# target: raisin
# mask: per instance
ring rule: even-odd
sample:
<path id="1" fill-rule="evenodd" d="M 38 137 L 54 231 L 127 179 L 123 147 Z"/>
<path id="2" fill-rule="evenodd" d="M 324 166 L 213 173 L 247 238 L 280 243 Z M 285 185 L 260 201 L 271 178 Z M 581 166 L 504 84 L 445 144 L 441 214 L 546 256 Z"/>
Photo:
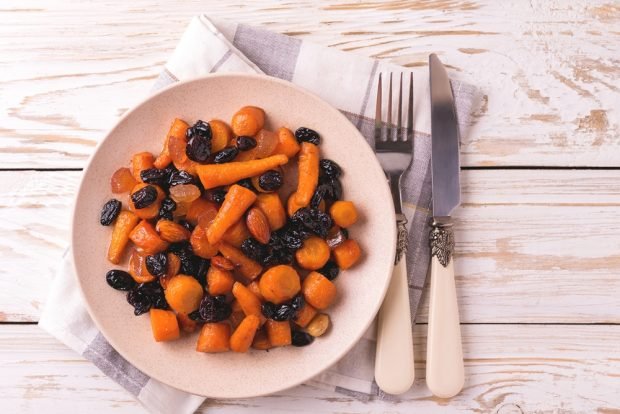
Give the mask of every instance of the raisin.
<path id="1" fill-rule="evenodd" d="M 208 193 L 209 197 L 208 198 L 212 201 L 218 204 L 222 204 L 224 201 L 227 191 L 224 189 L 221 188 L 212 190 Z"/>
<path id="2" fill-rule="evenodd" d="M 147 270 L 153 275 L 157 277 L 162 277 L 166 272 L 167 258 L 166 253 L 162 252 L 155 255 L 150 255 L 146 257 L 145 261 Z"/>
<path id="3" fill-rule="evenodd" d="M 147 283 L 139 285 L 138 287 L 150 300 L 152 307 L 158 309 L 170 309 L 165 297 L 163 289 L 157 280 L 156 282 Z"/>
<path id="4" fill-rule="evenodd" d="M 191 232 L 195 229 L 194 228 L 196 227 L 186 220 L 182 219 L 183 220 L 179 220 L 178 223 L 179 224 L 186 228 L 187 230 Z"/>
<path id="5" fill-rule="evenodd" d="M 162 200 L 161 209 L 172 212 L 173 211 L 175 210 L 177 206 L 175 201 L 168 197 L 167 197 Z"/>
<path id="6" fill-rule="evenodd" d="M 328 214 L 324 213 L 317 209 L 306 208 L 302 208 L 295 213 L 291 218 L 291 221 L 298 226 L 299 226 L 307 231 L 315 234 L 323 239 L 327 237 L 329 230 L 332 226 L 332 222 L 331 218 Z"/>
<path id="7" fill-rule="evenodd" d="M 198 256 L 193 257 L 195 273 L 191 275 L 204 287 L 207 288 L 207 281 L 206 276 L 210 266 L 210 261 L 206 259 L 202 258 Z"/>
<path id="8" fill-rule="evenodd" d="M 329 281 L 333 281 L 339 274 L 340 269 L 334 261 L 329 260 L 322 268 L 317 271 L 326 277 Z"/>
<path id="9" fill-rule="evenodd" d="M 267 301 L 261 305 L 261 312 L 265 317 L 269 319 L 273 319 L 273 317 L 275 314 L 278 306 L 271 302 Z"/>
<path id="10" fill-rule="evenodd" d="M 260 188 L 266 191 L 276 191 L 282 186 L 283 182 L 283 176 L 279 171 L 275 170 L 269 170 L 259 176 L 258 183 Z"/>
<path id="11" fill-rule="evenodd" d="M 168 183 L 170 187 L 178 185 L 190 184 L 194 184 L 196 181 L 195 177 L 186 171 L 182 170 L 175 170 L 170 173 L 168 180 Z"/>
<path id="12" fill-rule="evenodd" d="M 199 307 L 199 311 L 200 321 L 209 323 L 222 321 L 226 319 L 232 314 L 232 308 L 225 300 L 225 295 L 215 297 L 207 294 L 202 300 Z"/>
<path id="13" fill-rule="evenodd" d="M 158 194 L 156 189 L 151 185 L 147 185 L 131 195 L 131 199 L 136 209 L 142 209 L 148 207 L 156 201 Z"/>
<path id="14" fill-rule="evenodd" d="M 236 156 L 238 155 L 239 151 L 236 147 L 229 147 L 223 149 L 215 154 L 213 160 L 214 163 L 217 164 L 227 163 L 233 161 Z"/>
<path id="15" fill-rule="evenodd" d="M 322 159 L 319 164 L 320 168 L 320 173 L 325 176 L 334 179 L 339 178 L 342 172 L 341 167 L 335 162 L 331 160 L 327 159 Z"/>
<path id="16" fill-rule="evenodd" d="M 256 192 L 256 190 L 253 185 L 251 181 L 252 180 L 248 178 L 238 181 L 236 184 L 246 188 L 254 192 Z"/>
<path id="17" fill-rule="evenodd" d="M 121 270 L 114 269 L 107 272 L 106 275 L 106 280 L 109 286 L 117 290 L 124 291 L 128 291 L 134 288 L 136 284 L 134 280 L 129 273 Z"/>
<path id="18" fill-rule="evenodd" d="M 299 127 L 295 132 L 295 137 L 299 143 L 306 142 L 311 143 L 315 145 L 320 145 L 320 138 L 319 134 L 315 131 L 311 129 L 304 127 Z"/>
<path id="19" fill-rule="evenodd" d="M 253 238 L 248 238 L 242 242 L 241 247 L 242 252 L 248 257 L 258 262 L 262 262 L 265 257 L 268 253 L 267 247 L 259 242 Z"/>
<path id="20" fill-rule="evenodd" d="M 289 320 L 294 316 L 295 312 L 291 305 L 287 304 L 280 304 L 277 308 L 275 313 L 272 318 L 273 320 L 278 321 L 284 321 Z"/>
<path id="21" fill-rule="evenodd" d="M 122 205 L 120 201 L 116 199 L 111 199 L 105 203 L 102 209 L 100 216 L 100 224 L 106 226 L 112 224 L 119 214 L 121 210 Z"/>
<path id="22" fill-rule="evenodd" d="M 168 180 L 168 172 L 163 169 L 152 168 L 140 171 L 140 177 L 143 182 L 150 184 L 154 184 L 160 186 L 165 186 Z"/>
<path id="23" fill-rule="evenodd" d="M 127 301 L 130 305 L 134 307 L 134 315 L 138 316 L 145 313 L 149 311 L 152 305 L 150 297 L 142 290 L 139 287 L 131 290 L 127 293 Z"/>
<path id="24" fill-rule="evenodd" d="M 330 203 L 342 198 L 342 185 L 338 179 L 332 179 L 325 176 L 319 178 L 319 184 L 315 192 L 314 196 L 320 195 L 321 199 L 325 199 L 325 201 Z"/>
<path id="25" fill-rule="evenodd" d="M 304 295 L 298 294 L 291 301 L 291 306 L 296 313 L 298 311 L 304 306 L 305 302 L 303 296 Z"/>
<path id="26" fill-rule="evenodd" d="M 247 136 L 238 136 L 236 139 L 236 147 L 237 147 L 239 151 L 247 151 L 256 147 L 257 146 L 257 142 L 253 137 Z"/>
<path id="27" fill-rule="evenodd" d="M 314 337 L 305 332 L 296 330 L 295 330 L 293 331 L 292 332 L 292 345 L 297 347 L 301 347 L 306 346 L 310 344 L 314 341 Z"/>
<path id="28" fill-rule="evenodd" d="M 211 154 L 211 148 L 212 132 L 209 124 L 200 120 L 198 122 L 188 129 L 186 135 L 187 139 L 186 154 L 190 160 L 198 162 L 206 162 Z"/>

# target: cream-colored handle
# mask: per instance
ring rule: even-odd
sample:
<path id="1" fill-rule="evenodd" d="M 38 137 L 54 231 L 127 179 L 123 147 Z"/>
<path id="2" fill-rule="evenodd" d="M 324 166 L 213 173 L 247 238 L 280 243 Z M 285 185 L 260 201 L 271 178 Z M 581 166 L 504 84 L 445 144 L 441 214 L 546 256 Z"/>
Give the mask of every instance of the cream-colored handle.
<path id="1" fill-rule="evenodd" d="M 464 368 L 459 316 L 455 284 L 453 261 L 451 259 L 446 267 L 442 266 L 437 257 L 433 256 L 431 264 L 431 278 L 427 346 L 426 377 L 427 386 L 434 395 L 443 398 L 451 398 L 460 392 L 464 384 Z"/>
<path id="2" fill-rule="evenodd" d="M 413 383 L 415 376 L 411 319 L 407 278 L 406 259 L 402 258 L 394 269 L 388 290 L 378 316 L 377 325 L 377 342 L 375 366 L 375 379 L 379 387 L 385 392 L 391 394 L 401 394 L 409 390 Z"/>

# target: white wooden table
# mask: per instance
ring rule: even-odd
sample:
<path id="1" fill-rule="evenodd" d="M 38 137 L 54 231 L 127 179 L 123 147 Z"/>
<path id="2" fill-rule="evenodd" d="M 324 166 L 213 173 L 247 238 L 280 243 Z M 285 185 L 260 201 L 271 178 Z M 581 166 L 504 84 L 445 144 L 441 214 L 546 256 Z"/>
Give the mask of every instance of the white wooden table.
<path id="1" fill-rule="evenodd" d="M 253 1 L 167 2 L 151 0 L 64 1 L 4 0 L 0 5 L 0 413 L 143 412 L 127 393 L 92 366 L 36 326 L 54 269 L 68 241 L 70 209 L 82 168 L 98 139 L 120 114 L 144 97 L 192 16 L 202 12 L 254 24 L 343 50 L 394 61 L 407 66 L 425 66 L 428 53 L 437 52 L 456 77 L 478 85 L 486 94 L 463 148 L 463 204 L 458 213 L 456 268 L 467 377 L 464 391 L 450 402 L 433 398 L 423 383 L 427 305 L 423 304 L 415 334 L 418 381 L 401 403 L 365 402 L 304 386 L 259 399 L 205 402 L 200 412 L 217 413 L 260 412 L 354 413 L 359 412 L 620 413 L 620 39 L 620 4 L 615 0 L 487 1 L 430 0 L 406 1 L 295 0 L 284 3 L 268 0 Z"/>

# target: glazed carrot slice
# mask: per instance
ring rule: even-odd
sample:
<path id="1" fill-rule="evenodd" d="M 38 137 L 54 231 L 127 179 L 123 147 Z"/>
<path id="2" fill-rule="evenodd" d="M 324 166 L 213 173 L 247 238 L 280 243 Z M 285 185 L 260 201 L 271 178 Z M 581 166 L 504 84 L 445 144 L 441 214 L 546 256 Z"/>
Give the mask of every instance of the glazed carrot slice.
<path id="1" fill-rule="evenodd" d="M 197 280 L 191 276 L 179 274 L 170 280 L 165 291 L 165 296 L 166 300 L 172 309 L 177 312 L 189 314 L 198 308 L 203 296 L 203 288 Z"/>
<path id="2" fill-rule="evenodd" d="M 265 324 L 267 335 L 270 343 L 272 347 L 285 346 L 290 345 L 292 341 L 291 334 L 291 329 L 289 321 L 277 321 L 268 319 Z"/>
<path id="3" fill-rule="evenodd" d="M 138 252 L 138 249 L 133 249 L 129 259 L 128 267 L 128 271 L 136 283 L 148 283 L 156 280 L 156 276 L 152 275 L 148 270 L 146 266 L 146 254 Z"/>
<path id="4" fill-rule="evenodd" d="M 134 177 L 138 182 L 142 182 L 140 175 L 140 172 L 144 170 L 149 169 L 154 167 L 154 157 L 151 153 L 147 152 L 139 152 L 141 153 L 134 154 L 131 161 L 132 165 L 132 173 Z"/>
<path id="5" fill-rule="evenodd" d="M 189 222 L 194 226 L 200 224 L 204 227 L 207 228 L 215 217 L 218 210 L 218 206 L 213 202 L 207 200 L 203 198 L 199 198 L 190 203 L 189 211 L 187 211 L 185 219 Z"/>
<path id="6" fill-rule="evenodd" d="M 295 317 L 294 322 L 299 326 L 303 328 L 307 326 L 313 319 L 317 313 L 317 309 L 306 302 L 303 307 L 298 311 Z"/>
<path id="7" fill-rule="evenodd" d="M 256 199 L 256 194 L 252 191 L 239 185 L 231 186 L 226 195 L 223 203 L 213 221 L 207 230 L 207 236 L 210 243 L 215 244 L 221 240 L 225 232 L 240 219 L 249 207 L 253 204 Z"/>
<path id="8" fill-rule="evenodd" d="M 126 211 L 121 211 L 115 222 L 108 251 L 108 260 L 112 263 L 116 264 L 120 263 L 125 248 L 128 243 L 130 234 L 139 222 L 139 219 L 133 212 L 124 210 Z"/>
<path id="9" fill-rule="evenodd" d="M 262 266 L 258 263 L 244 255 L 242 251 L 226 243 L 222 242 L 219 246 L 219 250 L 222 255 L 233 263 L 238 273 L 248 280 L 254 280 L 262 271 Z"/>
<path id="10" fill-rule="evenodd" d="M 165 250 L 169 244 L 161 238 L 151 223 L 143 219 L 129 234 L 129 238 L 136 246 L 142 252 L 150 255 L 158 253 Z"/>
<path id="11" fill-rule="evenodd" d="M 263 193 L 258 195 L 255 204 L 266 216 L 272 231 L 282 228 L 286 223 L 286 213 L 282 202 L 278 193 Z"/>
<path id="12" fill-rule="evenodd" d="M 178 339 L 180 336 L 180 332 L 177 318 L 174 312 L 160 309 L 150 309 L 150 318 L 153 336 L 156 342 L 169 341 Z"/>
<path id="13" fill-rule="evenodd" d="M 230 345 L 231 329 L 229 324 L 224 322 L 219 322 L 217 323 L 207 323 L 203 325 L 197 342 L 196 351 L 200 352 L 211 353 L 226 352 L 230 350 Z"/>
<path id="14" fill-rule="evenodd" d="M 271 268 L 264 273 L 260 279 L 259 285 L 262 296 L 268 301 L 278 304 L 282 303 L 291 299 L 300 291 L 300 278 L 296 270 L 292 267 L 288 265 L 279 265 Z"/>
<path id="15" fill-rule="evenodd" d="M 253 136 L 263 127 L 265 119 L 265 114 L 263 109 L 252 106 L 244 106 L 234 114 L 231 121 L 232 129 L 236 136 L 245 135 Z"/>
<path id="16" fill-rule="evenodd" d="M 212 119 L 209 123 L 212 132 L 212 136 L 211 153 L 217 152 L 225 148 L 231 140 L 233 136 L 231 128 L 223 121 L 216 119 Z"/>
<path id="17" fill-rule="evenodd" d="M 278 139 L 278 144 L 274 150 L 273 154 L 282 154 L 286 155 L 289 159 L 294 157 L 300 150 L 300 146 L 291 130 L 284 127 L 280 127 L 276 132 Z"/>
<path id="18" fill-rule="evenodd" d="M 298 200 L 296 196 L 297 192 L 293 192 L 289 197 L 287 201 L 287 213 L 291 218 L 295 213 L 295 212 L 304 207 L 306 207 L 304 205 L 298 202 Z"/>
<path id="19" fill-rule="evenodd" d="M 330 208 L 330 214 L 335 224 L 341 227 L 345 228 L 349 227 L 357 222 L 358 218 L 358 214 L 354 204 L 350 201 L 336 201 Z"/>
<path id="20" fill-rule="evenodd" d="M 302 142 L 301 147 L 298 164 L 299 175 L 298 180 L 298 187 L 296 193 L 296 199 L 297 203 L 303 206 L 307 206 L 310 202 L 318 184 L 319 172 L 319 150 L 318 146 L 307 142 Z"/>
<path id="21" fill-rule="evenodd" d="M 348 239 L 333 249 L 333 255 L 336 262 L 339 268 L 343 269 L 347 269 L 353 266 L 360 259 L 361 255 L 361 249 L 359 245 L 356 241 L 352 239 Z"/>
<path id="22" fill-rule="evenodd" d="M 245 240 L 251 236 L 247 227 L 245 218 L 242 218 L 239 220 L 224 233 L 222 240 L 234 246 L 239 248 L 244 240 Z"/>
<path id="23" fill-rule="evenodd" d="M 321 310 L 325 309 L 332 304 L 336 297 L 336 288 L 334 284 L 324 276 L 317 272 L 312 272 L 307 275 L 302 284 L 302 292 L 306 301 L 307 302 L 314 307 Z"/>
<path id="24" fill-rule="evenodd" d="M 260 324 L 260 318 L 254 315 L 248 315 L 243 320 L 230 337 L 230 347 L 232 351 L 242 353 L 247 352 L 252 343 Z"/>
<path id="25" fill-rule="evenodd" d="M 247 287 L 261 302 L 265 301 L 265 300 L 260 291 L 259 283 L 255 280 L 248 284 Z"/>
<path id="26" fill-rule="evenodd" d="M 177 316 L 178 323 L 180 327 L 183 332 L 191 333 L 195 332 L 198 326 L 198 323 L 190 318 L 187 314 L 183 313 L 179 313 L 175 316 Z"/>
<path id="27" fill-rule="evenodd" d="M 231 272 L 226 270 L 222 270 L 215 266 L 211 266 L 207 273 L 207 283 L 209 294 L 214 296 L 221 295 L 225 295 L 231 292 L 235 281 Z"/>
<path id="28" fill-rule="evenodd" d="M 169 142 L 171 136 L 180 137 L 184 139 L 189 126 L 186 122 L 182 120 L 177 118 L 173 122 L 164 141 L 164 145 L 160 154 L 154 161 L 154 166 L 159 169 L 162 169 L 169 165 L 172 161 L 169 149 Z"/>
<path id="29" fill-rule="evenodd" d="M 285 164 L 289 161 L 285 155 L 279 154 L 265 158 L 240 162 L 233 162 L 222 164 L 217 164 L 197 165 L 196 170 L 205 189 L 210 189 L 221 186 L 233 184 L 242 179 L 259 175 L 269 170 Z"/>
<path id="30" fill-rule="evenodd" d="M 330 248 L 326 241 L 319 237 L 311 236 L 303 242 L 302 247 L 295 252 L 295 257 L 299 266 L 305 269 L 312 270 L 318 270 L 326 264 L 330 257 Z"/>
<path id="31" fill-rule="evenodd" d="M 190 238 L 190 243 L 192 247 L 194 254 L 206 259 L 209 259 L 214 256 L 218 253 L 218 246 L 209 242 L 207 235 L 207 233 L 202 226 L 199 225 L 194 228 Z"/>
<path id="32" fill-rule="evenodd" d="M 267 350 L 273 347 L 271 345 L 266 331 L 263 327 L 256 332 L 254 339 L 252 343 L 252 348 L 259 350 Z"/>
<path id="33" fill-rule="evenodd" d="M 261 303 L 258 297 L 251 292 L 248 288 L 239 282 L 235 282 L 232 289 L 233 296 L 235 297 L 242 309 L 246 316 L 250 315 L 254 315 L 260 318 L 262 317 L 261 307 Z"/>

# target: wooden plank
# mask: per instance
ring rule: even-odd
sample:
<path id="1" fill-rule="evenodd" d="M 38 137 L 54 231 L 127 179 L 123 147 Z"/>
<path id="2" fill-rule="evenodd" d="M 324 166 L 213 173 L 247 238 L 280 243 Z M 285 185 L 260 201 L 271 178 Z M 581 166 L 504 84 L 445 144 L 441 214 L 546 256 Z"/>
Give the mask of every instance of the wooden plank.
<path id="1" fill-rule="evenodd" d="M 620 326 L 555 326 L 469 325 L 463 327 L 463 341 L 467 383 L 462 393 L 449 401 L 433 398 L 424 383 L 425 327 L 417 326 L 415 336 L 417 378 L 413 388 L 398 403 L 378 401 L 364 403 L 347 396 L 306 386 L 298 387 L 266 397 L 241 400 L 212 400 L 205 403 L 198 412 L 203 413 L 273 412 L 328 413 L 386 412 L 401 413 L 419 412 L 430 413 L 458 412 L 469 413 L 617 413 L 620 402 L 617 391 L 620 387 L 620 347 Z M 0 378 L 0 405 L 4 412 L 81 412 L 132 413 L 145 412 L 129 395 L 92 365 L 33 325 L 0 325 L 0 366 L 3 374 Z"/>
<path id="2" fill-rule="evenodd" d="M 578 323 L 609 322 L 620 323 L 620 298 L 617 293 L 620 289 L 620 250 L 615 223 L 620 222 L 620 171 L 578 170 L 565 171 L 547 170 L 475 170 L 462 172 L 463 206 L 457 211 L 456 244 L 456 273 L 462 320 L 466 322 L 555 322 Z M 37 321 L 55 267 L 68 243 L 70 212 L 80 172 L 27 172 L 0 172 L 0 232 L 5 235 L 0 240 L 0 250 L 4 259 L 0 272 L 0 321 Z M 426 321 L 427 309 L 425 303 L 421 308 L 419 321 Z"/>
<path id="3" fill-rule="evenodd" d="M 549 1 L 545 2 L 446 1 L 378 1 L 330 0 L 317 7 L 314 1 L 304 0 L 279 5 L 270 0 L 247 2 L 212 2 L 207 6 L 200 1 L 166 2 L 147 0 L 98 2 L 7 0 L 0 7 L 0 134 L 0 165 L 6 168 L 82 167 L 94 146 L 120 114 L 146 96 L 155 78 L 192 16 L 200 12 L 256 25 L 354 53 L 392 60 L 407 66 L 425 66 L 428 53 L 436 51 L 450 67 L 454 77 L 479 85 L 486 96 L 463 147 L 463 165 L 563 165 L 616 166 L 620 164 L 620 118 L 617 107 L 620 46 L 620 7 L 607 0 L 581 2 Z"/>

